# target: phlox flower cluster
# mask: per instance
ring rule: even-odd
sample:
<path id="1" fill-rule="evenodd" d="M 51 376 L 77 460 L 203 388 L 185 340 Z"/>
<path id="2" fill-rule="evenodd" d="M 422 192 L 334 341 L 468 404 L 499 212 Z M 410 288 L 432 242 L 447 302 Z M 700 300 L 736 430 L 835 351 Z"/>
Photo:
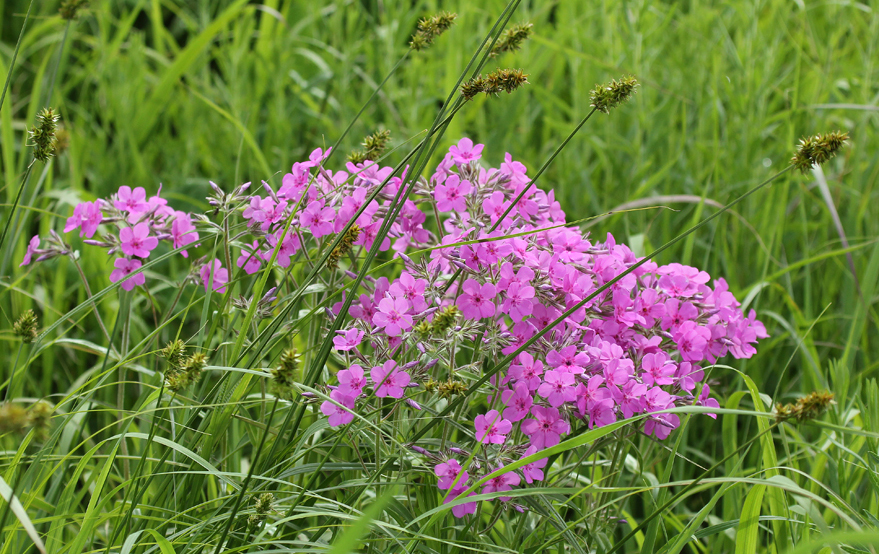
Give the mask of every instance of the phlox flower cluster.
<path id="1" fill-rule="evenodd" d="M 481 164 L 482 147 L 465 138 L 451 148 L 430 178 L 419 180 L 412 200 L 414 209 L 437 214 L 440 235 L 424 234 L 433 250 L 416 262 L 399 249 L 404 268 L 396 279 L 367 279 L 366 289 L 349 308 L 350 321 L 334 340 L 339 357 L 348 369 L 338 372 L 339 385 L 329 385 L 331 401 L 320 406 L 332 426 L 347 424 L 359 413 L 379 407 L 382 396 L 404 400 L 417 409 L 416 396 L 422 403 L 443 402 L 454 384 L 514 352 L 542 331 L 546 333 L 516 355 L 510 366 L 492 378 L 484 409 L 472 421 L 478 463 L 467 469 L 453 451 L 434 453 L 414 447 L 434 461 L 439 488 L 447 492 L 446 502 L 458 497 L 478 473 L 487 474 L 509 462 L 556 445 L 577 427 L 597 427 L 642 414 L 641 431 L 663 440 L 681 423 L 676 415 L 656 413 L 678 405 L 720 406 L 711 396 L 702 367 L 728 354 L 740 359 L 753 356 L 757 340 L 768 336 L 753 311 L 746 315 L 722 278 L 712 281 L 705 271 L 675 263 L 661 266 L 649 260 L 587 302 L 583 301 L 641 259 L 611 235 L 597 241 L 574 227 L 565 226 L 565 214 L 551 192 L 532 187 L 525 166 L 507 154 L 497 169 Z M 490 481 L 481 492 L 500 492 L 544 478 L 545 459 Z M 386 384 L 388 366 L 408 368 L 395 386 Z M 474 511 L 476 504 L 466 503 L 452 509 L 458 518 Z M 484 366 L 472 363 L 474 350 L 490 362 Z M 368 380 L 359 365 L 374 367 Z M 574 308 L 573 314 L 557 322 L 562 314 Z M 356 376 L 358 388 L 346 384 Z M 339 316 L 340 302 L 332 312 Z"/>

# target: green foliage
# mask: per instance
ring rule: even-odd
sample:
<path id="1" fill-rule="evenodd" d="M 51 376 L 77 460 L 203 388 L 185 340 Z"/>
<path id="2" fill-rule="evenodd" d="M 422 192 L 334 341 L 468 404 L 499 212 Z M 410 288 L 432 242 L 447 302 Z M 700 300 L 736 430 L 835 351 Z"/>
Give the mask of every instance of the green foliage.
<path id="1" fill-rule="evenodd" d="M 879 532 L 879 406 L 876 286 L 879 273 L 878 152 L 879 7 L 855 3 L 792 4 L 782 1 L 677 4 L 653 1 L 524 3 L 510 16 L 530 22 L 501 32 L 491 51 L 519 73 L 485 67 L 485 75 L 527 76 L 530 87 L 487 99 L 485 77 L 445 131 L 446 140 L 468 134 L 499 160 L 505 150 L 535 169 L 595 104 L 594 85 L 626 73 L 639 79 L 638 94 L 576 135 L 542 177 L 573 220 L 609 214 L 586 225 L 653 247 L 664 244 L 788 163 L 799 137 L 837 128 L 850 130 L 851 144 L 827 161 L 837 134 L 805 140 L 796 164 L 806 175 L 790 173 L 662 254 L 658 262 L 694 263 L 726 281 L 749 308 L 758 309 L 772 336 L 747 363 L 711 368 L 712 387 L 725 401 L 716 421 L 694 412 L 672 444 L 658 444 L 615 427 L 572 438 L 553 452 L 551 482 L 514 492 L 514 502 L 528 508 L 522 516 L 496 502 L 468 522 L 451 518 L 425 463 L 405 446 L 433 413 L 387 420 L 371 415 L 335 431 L 300 392 L 326 397 L 313 383 L 341 368 L 334 358 L 321 364 L 321 311 L 341 299 L 329 282 L 277 291 L 288 317 L 275 326 L 272 301 L 261 301 L 267 280 L 257 281 L 232 311 L 220 295 L 184 288 L 184 262 L 168 255 L 150 273 L 150 294 L 120 294 L 109 284 L 107 258 L 89 255 L 18 269 L 30 236 L 58 226 L 77 202 L 103 196 L 124 184 L 156 189 L 188 210 L 206 212 L 210 179 L 230 190 L 244 181 L 279 183 L 278 174 L 318 146 L 331 146 L 364 106 L 368 106 L 337 148 L 350 153 L 374 129 L 393 129 L 395 144 L 374 133 L 363 154 L 397 164 L 430 125 L 477 49 L 507 4 L 499 1 L 441 3 L 458 14 L 434 16 L 440 3 L 269 0 L 263 4 L 189 1 L 35 3 L 18 47 L 28 1 L 0 3 L 0 75 L 13 75 L 0 110 L 0 164 L 5 193 L 0 250 L 0 317 L 4 319 L 3 394 L 16 404 L 4 403 L 0 447 L 0 553 L 159 552 L 361 551 L 368 552 L 609 552 L 812 552 L 825 545 L 836 552 L 875 547 Z M 814 390 L 833 391 L 837 403 L 813 422 L 774 422 L 769 406 L 791 404 Z M 36 168 L 28 128 L 48 104 L 56 107 Z M 439 443 L 470 445 L 469 431 L 446 419 Z M 452 380 L 432 385 L 443 398 L 465 399 L 465 384 Z M 326 255 L 339 264 L 353 240 L 350 229 Z M 457 320 L 448 309 L 423 333 L 442 333 Z M 821 160 L 827 194 L 818 194 L 809 171 Z M 301 263 L 289 273 L 293 283 L 306 282 L 310 269 Z M 617 461 L 588 445 L 619 444 Z M 74 249 L 84 251 L 80 237 L 68 235 Z M 601 100 L 609 108 L 619 94 Z"/>

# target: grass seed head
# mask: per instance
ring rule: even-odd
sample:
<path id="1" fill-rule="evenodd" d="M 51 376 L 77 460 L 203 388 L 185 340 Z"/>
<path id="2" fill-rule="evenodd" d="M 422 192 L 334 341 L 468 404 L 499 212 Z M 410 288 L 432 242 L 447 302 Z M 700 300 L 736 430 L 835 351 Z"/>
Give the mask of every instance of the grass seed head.
<path id="1" fill-rule="evenodd" d="M 639 85 L 636 79 L 632 76 L 624 76 L 619 81 L 613 80 L 609 83 L 596 86 L 590 93 L 591 106 L 604 113 L 609 113 L 614 108 L 628 100 L 635 92 Z"/>
<path id="2" fill-rule="evenodd" d="M 829 392 L 818 392 L 816 391 L 798 399 L 794 404 L 789 403 L 785 405 L 777 404 L 775 411 L 776 421 L 780 422 L 794 419 L 799 422 L 815 419 L 827 410 L 834 402 L 834 394 Z"/>
<path id="3" fill-rule="evenodd" d="M 23 343 L 31 343 L 35 341 L 38 335 L 39 322 L 34 311 L 29 309 L 22 314 L 13 324 L 13 334 L 21 339 Z"/>
<path id="4" fill-rule="evenodd" d="M 490 54 L 491 57 L 495 57 L 507 52 L 511 52 L 519 50 L 524 42 L 530 37 L 533 31 L 533 23 L 522 23 L 514 26 L 504 32 L 495 44 Z"/>
<path id="5" fill-rule="evenodd" d="M 411 37 L 410 46 L 413 50 L 419 51 L 430 47 L 437 38 L 451 27 L 457 17 L 457 14 L 448 12 L 442 12 L 431 17 L 420 20 L 418 24 L 416 33 Z"/>
<path id="6" fill-rule="evenodd" d="M 39 161 L 46 162 L 49 158 L 54 156 L 56 151 L 56 138 L 55 134 L 60 116 L 53 108 L 43 108 L 37 115 L 37 125 L 29 132 L 30 144 L 33 148 L 33 154 L 35 159 Z"/>
<path id="7" fill-rule="evenodd" d="M 811 137 L 805 137 L 801 139 L 797 150 L 791 161 L 795 168 L 804 174 L 811 170 L 814 165 L 821 165 L 836 155 L 843 145 L 849 138 L 847 133 L 839 131 L 829 133 L 816 135 Z"/>

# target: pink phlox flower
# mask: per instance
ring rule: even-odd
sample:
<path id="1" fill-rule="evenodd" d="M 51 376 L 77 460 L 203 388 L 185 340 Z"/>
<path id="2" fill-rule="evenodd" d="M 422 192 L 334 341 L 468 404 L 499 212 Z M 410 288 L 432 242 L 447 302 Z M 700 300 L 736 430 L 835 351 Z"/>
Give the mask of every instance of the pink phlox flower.
<path id="1" fill-rule="evenodd" d="M 461 310 L 464 317 L 471 319 L 477 319 L 490 317 L 495 314 L 495 304 L 491 301 L 496 295 L 496 287 L 491 283 L 487 283 L 480 285 L 475 279 L 467 279 L 463 284 L 462 289 L 463 293 L 457 298 L 457 305 Z"/>
<path id="2" fill-rule="evenodd" d="M 374 392 L 375 396 L 381 398 L 389 396 L 398 399 L 403 397 L 404 389 L 410 382 L 410 375 L 401 369 L 394 360 L 386 360 L 382 366 L 377 366 L 372 368 L 370 375 L 374 385 Z"/>
<path id="3" fill-rule="evenodd" d="M 695 388 L 696 384 L 704 378 L 704 373 L 698 365 L 691 364 L 690 362 L 681 362 L 677 367 L 675 377 L 679 387 L 683 390 L 690 392 Z"/>
<path id="4" fill-rule="evenodd" d="M 501 398 L 505 408 L 503 413 L 503 417 L 511 422 L 516 422 L 522 420 L 529 412 L 533 403 L 533 399 L 530 393 L 528 385 L 523 380 L 516 384 L 515 389 L 508 389 L 503 391 Z"/>
<path id="5" fill-rule="evenodd" d="M 642 325 L 646 328 L 653 327 L 656 319 L 664 316 L 666 312 L 665 305 L 659 302 L 659 294 L 653 289 L 643 289 L 636 299 L 633 307 L 634 311 L 642 317 L 644 321 Z"/>
<path id="6" fill-rule="evenodd" d="M 334 209 L 329 207 L 324 207 L 324 202 L 316 200 L 309 203 L 307 207 L 300 216 L 299 221 L 302 226 L 309 229 L 315 238 L 319 238 L 332 233 L 333 229 L 332 223 L 335 217 L 336 213 Z"/>
<path id="7" fill-rule="evenodd" d="M 66 233 L 81 227 L 80 233 L 80 237 L 84 237 L 89 238 L 93 237 L 103 219 L 103 214 L 101 208 L 102 205 L 100 199 L 93 202 L 84 202 L 77 205 L 74 209 L 73 215 L 67 219 L 64 231 Z"/>
<path id="8" fill-rule="evenodd" d="M 222 267 L 221 261 L 215 258 L 213 261 L 203 266 L 200 271 L 200 276 L 204 285 L 205 291 L 208 292 L 212 280 L 213 282 L 213 289 L 221 294 L 226 292 L 226 284 L 228 283 L 229 275 L 228 270 Z"/>
<path id="9" fill-rule="evenodd" d="M 382 220 L 379 220 L 367 225 L 361 225 L 361 231 L 357 239 L 353 244 L 357 245 L 361 245 L 368 249 L 371 248 L 374 242 L 377 238 L 382 224 Z M 390 239 L 385 235 L 379 248 L 380 251 L 387 251 L 390 247 Z"/>
<path id="10" fill-rule="evenodd" d="M 332 150 L 332 146 L 325 151 L 321 148 L 317 148 L 310 153 L 308 162 L 301 162 L 308 167 L 315 167 L 320 165 L 322 161 L 326 159 L 330 154 Z"/>
<path id="11" fill-rule="evenodd" d="M 629 358 L 614 358 L 606 363 L 603 368 L 603 374 L 608 384 L 616 385 L 624 385 L 634 373 L 634 363 Z"/>
<path id="12" fill-rule="evenodd" d="M 410 330 L 413 326 L 413 317 L 407 313 L 409 310 L 409 302 L 404 298 L 394 298 L 388 295 L 378 303 L 378 311 L 373 318 L 373 323 L 379 327 L 384 329 L 389 336 L 399 336 L 402 332 Z"/>
<path id="13" fill-rule="evenodd" d="M 728 337 L 730 344 L 729 350 L 737 359 L 750 358 L 756 351 L 753 345 L 759 339 L 769 337 L 764 326 L 760 321 L 756 320 L 756 311 L 750 310 L 748 317 L 735 324 L 730 325 L 728 331 Z"/>
<path id="14" fill-rule="evenodd" d="M 455 518 L 462 518 L 469 514 L 474 514 L 477 507 L 477 502 L 467 502 L 452 507 L 452 512 Z M 458 485 L 451 489 L 443 501 L 444 504 L 457 500 L 467 489 L 467 485 Z M 471 493 L 467 496 L 475 496 L 475 493 Z"/>
<path id="15" fill-rule="evenodd" d="M 32 257 L 37 251 L 39 247 L 40 243 L 40 239 L 38 235 L 34 235 L 30 240 L 27 247 L 26 253 L 19 267 L 22 267 L 28 265 L 32 262 Z"/>
<path id="16" fill-rule="evenodd" d="M 641 376 L 642 382 L 649 386 L 658 385 L 668 385 L 674 383 L 674 376 L 677 369 L 674 364 L 664 352 L 646 354 L 642 359 L 642 369 L 644 372 Z"/>
<path id="17" fill-rule="evenodd" d="M 707 384 L 703 385 L 697 400 L 694 405 L 707 407 L 712 408 L 720 408 L 719 402 L 715 399 L 709 397 L 710 392 L 710 388 Z M 706 415 L 716 420 L 717 415 L 713 413 L 707 413 Z"/>
<path id="18" fill-rule="evenodd" d="M 468 472 L 463 470 L 459 462 L 455 459 L 449 459 L 448 461 L 437 464 L 434 469 L 435 476 L 439 477 L 437 487 L 442 490 L 449 490 L 454 486 L 455 488 L 464 487 L 469 478 Z"/>
<path id="19" fill-rule="evenodd" d="M 531 444 L 539 450 L 557 445 L 560 441 L 560 436 L 569 432 L 570 428 L 569 424 L 561 418 L 558 409 L 550 407 L 545 407 L 534 405 L 531 410 L 534 419 L 525 419 L 521 425 L 521 432 L 530 437 Z"/>
<path id="20" fill-rule="evenodd" d="M 427 306 L 424 296 L 424 292 L 428 283 L 425 279 L 415 279 L 412 275 L 407 272 L 403 272 L 400 277 L 391 284 L 389 291 L 395 298 L 404 298 L 411 304 L 412 308 L 415 312 L 422 312 Z"/>
<path id="21" fill-rule="evenodd" d="M 642 398 L 647 393 L 647 385 L 638 382 L 633 379 L 627 382 L 621 389 L 617 387 L 611 387 L 609 389 L 614 400 L 619 406 L 624 418 L 630 418 L 636 413 L 640 413 L 643 408 Z"/>
<path id="22" fill-rule="evenodd" d="M 586 353 L 577 351 L 577 345 L 570 345 L 563 348 L 559 351 L 552 349 L 547 355 L 546 359 L 547 365 L 562 371 L 573 374 L 581 374 L 585 372 L 585 368 L 590 364 L 590 358 Z"/>
<path id="23" fill-rule="evenodd" d="M 606 388 L 602 387 L 606 380 L 600 375 L 591 376 L 586 384 L 579 383 L 575 389 L 576 399 L 576 403 L 581 415 L 585 416 L 594 403 L 602 401 L 611 396 L 610 391 Z"/>
<path id="24" fill-rule="evenodd" d="M 261 253 L 262 259 L 267 262 L 270 261 L 276 248 L 278 248 L 277 256 L 275 257 L 275 261 L 280 267 L 287 268 L 290 264 L 290 259 L 301 247 L 301 240 L 299 234 L 292 232 L 288 232 L 285 236 L 284 229 L 278 229 L 275 233 L 266 235 L 266 241 L 269 248 Z M 279 239 L 283 234 L 284 237 L 279 248 L 278 243 Z"/>
<path id="25" fill-rule="evenodd" d="M 671 414 L 666 413 L 651 416 L 645 420 L 644 427 L 644 433 L 648 435 L 653 434 L 659 439 L 663 440 L 669 436 L 672 431 L 680 425 L 679 417 L 675 414 Z"/>
<path id="26" fill-rule="evenodd" d="M 509 371 L 509 377 L 525 384 L 530 392 L 535 392 L 542 381 L 541 376 L 543 373 L 543 364 L 540 360 L 535 360 L 533 356 L 527 352 L 523 352 L 518 355 L 517 364 L 511 364 Z"/>
<path id="27" fill-rule="evenodd" d="M 492 478 L 485 483 L 481 492 L 482 494 L 486 494 L 494 492 L 503 492 L 512 490 L 512 487 L 520 485 L 521 479 L 517 473 L 510 471 L 511 472 L 504 473 Z M 505 502 L 510 500 L 510 497 L 499 497 L 501 501 Z M 497 467 L 497 471 L 503 468 L 503 466 Z"/>
<path id="28" fill-rule="evenodd" d="M 199 234 L 192 222 L 189 214 L 181 211 L 176 211 L 174 220 L 171 225 L 171 235 L 173 247 L 176 249 L 196 242 L 199 238 Z M 183 257 L 188 258 L 188 252 L 183 249 L 180 253 Z"/>
<path id="29" fill-rule="evenodd" d="M 477 415 L 475 419 L 476 437 L 477 441 L 487 444 L 503 444 L 506 439 L 506 435 L 512 430 L 512 423 L 508 420 L 502 418 L 497 410 L 491 410 L 484 414 Z"/>
<path id="30" fill-rule="evenodd" d="M 677 348 L 681 355 L 682 361 L 697 362 L 706 359 L 706 351 L 708 347 L 708 342 L 711 338 L 711 334 L 709 330 L 693 321 L 687 321 L 681 325 L 673 335 L 673 340 L 677 343 Z"/>
<path id="31" fill-rule="evenodd" d="M 357 347 L 361 342 L 365 332 L 353 326 L 351 329 L 337 331 L 338 335 L 333 338 L 335 349 L 341 351 L 349 351 Z"/>
<path id="32" fill-rule="evenodd" d="M 520 162 L 514 161 L 509 153 L 505 153 L 504 161 L 500 167 L 500 171 L 502 174 L 510 179 L 509 187 L 514 190 L 518 189 L 522 186 L 528 184 L 531 180 L 526 176 L 527 170 L 526 166 Z"/>
<path id="33" fill-rule="evenodd" d="M 137 214 L 149 210 L 149 204 L 146 200 L 146 193 L 144 187 L 137 187 L 133 190 L 128 186 L 121 186 L 117 194 L 117 200 L 114 201 L 114 207 L 118 210 L 132 214 Z"/>
<path id="34" fill-rule="evenodd" d="M 519 350 L 524 344 L 528 340 L 533 337 L 536 332 L 530 321 L 522 321 L 514 324 L 511 330 L 511 337 L 509 337 L 509 344 L 500 350 L 503 354 L 508 355 Z"/>
<path id="35" fill-rule="evenodd" d="M 145 258 L 149 256 L 151 251 L 157 247 L 158 243 L 158 238 L 149 236 L 150 230 L 150 225 L 146 222 L 138 223 L 134 228 L 126 227 L 120 230 L 120 235 L 121 249 L 125 255 Z"/>
<path id="36" fill-rule="evenodd" d="M 471 192 L 473 188 L 469 180 L 461 180 L 458 175 L 452 174 L 445 180 L 444 184 L 437 185 L 434 191 L 434 196 L 437 203 L 437 209 L 441 212 L 450 212 L 448 211 L 462 212 L 466 211 L 466 196 Z"/>
<path id="37" fill-rule="evenodd" d="M 310 179 L 309 166 L 297 162 L 292 166 L 291 173 L 286 173 L 282 179 L 282 184 L 277 194 L 278 198 L 283 198 L 293 202 L 297 202 L 308 185 Z"/>
<path id="38" fill-rule="evenodd" d="M 498 288 L 504 290 L 513 284 L 517 284 L 521 286 L 530 285 L 535 276 L 533 270 L 525 266 L 519 268 L 518 272 L 514 270 L 514 265 L 510 262 L 503 262 L 499 273 Z"/>
<path id="39" fill-rule="evenodd" d="M 536 481 L 543 481 L 545 476 L 544 475 L 543 469 L 548 462 L 547 457 L 522 466 L 520 469 L 525 479 L 526 483 L 531 484 Z M 538 449 L 532 445 L 527 448 L 522 457 L 525 458 L 537 453 Z"/>
<path id="40" fill-rule="evenodd" d="M 117 258 L 114 262 L 115 269 L 110 273 L 110 281 L 114 283 L 120 281 L 133 272 L 140 268 L 142 264 L 139 260 L 135 260 L 123 258 Z M 129 291 L 133 290 L 135 286 L 141 286 L 145 284 L 145 275 L 140 273 L 125 281 L 120 285 L 123 290 Z"/>
<path id="41" fill-rule="evenodd" d="M 367 193 L 367 189 L 363 187 L 357 187 L 350 194 L 346 194 L 342 200 L 342 204 L 334 224 L 334 232 L 339 233 L 351 219 L 358 210 L 362 207 L 365 202 Z"/>
<path id="42" fill-rule="evenodd" d="M 243 267 L 247 274 L 252 274 L 258 272 L 261 266 L 261 253 L 259 250 L 259 242 L 254 240 L 250 248 L 241 248 L 241 253 L 236 262 L 237 267 Z"/>
<path id="43" fill-rule="evenodd" d="M 451 155 L 454 162 L 459 165 L 463 165 L 480 159 L 481 157 L 484 146 L 483 144 L 478 144 L 474 145 L 471 139 L 464 137 L 459 140 L 457 144 L 450 147 L 449 152 Z"/>
<path id="44" fill-rule="evenodd" d="M 555 408 L 566 402 L 571 402 L 575 400 L 576 396 L 574 388 L 575 384 L 575 378 L 573 374 L 561 371 L 549 370 L 544 375 L 544 381 L 538 388 L 537 393 L 541 396 L 547 399 L 550 405 Z"/>
<path id="45" fill-rule="evenodd" d="M 662 318 L 661 323 L 662 330 L 670 330 L 674 333 L 682 325 L 687 321 L 694 320 L 699 315 L 697 308 L 689 302 L 681 303 L 677 298 L 671 298 L 665 302 L 665 314 Z"/>
<path id="46" fill-rule="evenodd" d="M 332 391 L 329 395 L 331 399 L 336 401 L 339 405 L 329 401 L 324 401 L 320 408 L 322 413 L 328 417 L 328 422 L 331 427 L 336 427 L 348 424 L 353 421 L 354 415 L 352 411 L 355 406 L 355 398 L 341 391 L 341 389 L 337 389 Z"/>
<path id="47" fill-rule="evenodd" d="M 482 206 L 484 213 L 488 215 L 492 224 L 496 223 L 503 215 L 509 206 L 509 203 L 506 201 L 503 193 L 499 191 L 495 191 L 484 201 Z M 512 224 L 512 218 L 508 215 L 501 226 L 505 228 Z"/>
<path id="48" fill-rule="evenodd" d="M 502 305 L 502 311 L 509 314 L 513 321 L 517 322 L 521 321 L 527 316 L 531 314 L 533 309 L 533 304 L 531 300 L 535 297 L 534 287 L 513 283 L 507 288 L 504 301 Z"/>
<path id="49" fill-rule="evenodd" d="M 344 394 L 351 396 L 355 398 L 360 396 L 366 384 L 366 379 L 364 375 L 364 370 L 360 365 L 354 364 L 347 369 L 341 370 L 337 375 L 339 383 L 339 390 Z"/>
<path id="50" fill-rule="evenodd" d="M 587 426 L 591 429 L 594 427 L 601 427 L 616 422 L 616 415 L 614 408 L 615 404 L 612 398 L 606 398 L 601 400 L 594 402 L 588 408 L 589 421 Z"/>
<path id="51" fill-rule="evenodd" d="M 480 262 L 487 265 L 492 265 L 512 254 L 512 246 L 508 240 L 489 240 L 489 241 L 475 245 L 477 257 Z M 499 230 L 491 233 L 480 233 L 479 239 L 486 239 L 497 238 L 503 236 L 503 232 Z"/>
<path id="52" fill-rule="evenodd" d="M 638 312 L 633 309 L 634 303 L 631 298 L 629 292 L 624 290 L 614 290 L 612 297 L 612 302 L 614 309 L 614 316 L 617 322 L 627 327 L 632 327 L 637 324 L 644 326 L 646 325 L 646 321 Z"/>
<path id="53" fill-rule="evenodd" d="M 584 257 L 584 253 L 591 247 L 590 241 L 584 239 L 581 233 L 570 229 L 562 229 L 552 238 L 553 251 L 558 254 L 561 260 L 565 262 L 574 263 L 580 262 Z"/>
<path id="54" fill-rule="evenodd" d="M 286 211 L 288 204 L 286 200 L 275 203 L 271 198 L 267 198 L 262 207 L 263 218 L 261 228 L 264 231 L 268 231 L 272 225 L 285 219 L 286 215 Z"/>

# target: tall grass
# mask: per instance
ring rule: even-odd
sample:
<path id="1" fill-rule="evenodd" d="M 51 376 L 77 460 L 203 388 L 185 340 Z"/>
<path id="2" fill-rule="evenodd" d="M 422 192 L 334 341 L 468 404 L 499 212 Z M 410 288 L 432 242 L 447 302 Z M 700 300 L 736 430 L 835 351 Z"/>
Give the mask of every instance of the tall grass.
<path id="1" fill-rule="evenodd" d="M 180 257 L 167 256 L 150 274 L 149 296 L 108 289 L 110 264 L 73 238 L 83 273 L 98 297 L 93 312 L 75 264 L 65 258 L 26 271 L 17 267 L 31 234 L 43 235 L 79 201 L 105 196 L 124 184 L 156 189 L 185 210 L 207 212 L 208 180 L 230 189 L 243 182 L 273 181 L 317 146 L 332 146 L 363 106 L 367 106 L 339 146 L 339 158 L 375 129 L 392 129 L 395 149 L 384 162 L 394 166 L 428 133 L 469 61 L 507 6 L 506 2 L 272 2 L 256 5 L 243 2 L 94 2 L 68 28 L 53 5 L 34 5 L 21 41 L 7 96 L 0 109 L 0 156 L 5 193 L 2 224 L 11 223 L 0 261 L 0 306 L 7 330 L 24 310 L 36 309 L 45 335 L 31 348 L 5 331 L 4 391 L 16 367 L 22 403 L 44 398 L 57 408 L 48 436 L 2 436 L 0 495 L 17 495 L 0 530 L 0 553 L 35 552 L 35 536 L 48 552 L 212 552 L 216 551 L 253 552 L 316 550 L 391 552 L 519 551 L 764 552 L 811 551 L 837 535 L 832 551 L 875 551 L 879 522 L 879 404 L 875 301 L 879 276 L 876 197 L 879 6 L 851 3 L 797 5 L 776 0 L 748 3 L 521 3 L 511 21 L 533 21 L 535 36 L 519 51 L 488 62 L 529 72 L 529 86 L 508 97 L 472 101 L 443 129 L 447 138 L 467 135 L 487 145 L 488 162 L 499 163 L 504 149 L 536 169 L 590 110 L 588 93 L 595 83 L 632 72 L 643 85 L 626 109 L 595 115 L 541 176 L 542 185 L 553 188 L 571 220 L 615 212 L 586 224 L 599 239 L 610 231 L 644 255 L 700 222 L 786 164 L 799 137 L 838 127 L 849 130 L 853 144 L 819 173 L 785 176 L 663 253 L 657 261 L 693 264 L 728 280 L 733 291 L 766 320 L 771 337 L 751 360 L 710 370 L 723 407 L 716 422 L 695 414 L 664 444 L 636 438 L 616 476 L 601 456 L 560 444 L 556 481 L 517 493 L 531 513 L 489 525 L 488 514 L 461 524 L 440 509 L 441 498 L 404 445 L 420 421 L 405 422 L 398 443 L 378 443 L 364 433 L 358 450 L 309 408 L 265 400 L 264 382 L 254 370 L 278 356 L 279 344 L 252 346 L 212 314 L 219 301 L 183 288 L 176 307 L 165 314 L 186 269 Z M 178 336 L 221 351 L 200 387 L 172 396 L 163 386 L 156 350 Z M 36 164 L 13 217 L 11 209 L 31 158 L 25 131 L 45 104 L 59 108 L 70 147 L 48 165 Z M 836 406 L 818 423 L 772 427 L 771 406 L 818 388 L 835 392 Z M 318 343 L 323 331 L 309 312 L 336 297 L 317 287 L 290 295 L 285 330 L 299 330 L 300 348 Z M 419 18 L 440 8 L 458 12 L 457 25 L 428 51 L 410 55 L 395 69 Z M 0 74 L 7 74 L 29 4 L 19 0 L 0 6 Z M 246 526 L 256 495 L 274 492 L 277 508 L 256 532 Z M 605 507 L 624 518 L 615 528 L 591 527 Z M 305 351 L 300 379 L 305 380 L 324 352 Z M 449 140 L 438 151 L 423 150 L 422 163 L 436 165 Z M 596 433 L 571 440 L 590 445 L 602 436 Z M 265 363 L 252 352 L 267 345 Z"/>

